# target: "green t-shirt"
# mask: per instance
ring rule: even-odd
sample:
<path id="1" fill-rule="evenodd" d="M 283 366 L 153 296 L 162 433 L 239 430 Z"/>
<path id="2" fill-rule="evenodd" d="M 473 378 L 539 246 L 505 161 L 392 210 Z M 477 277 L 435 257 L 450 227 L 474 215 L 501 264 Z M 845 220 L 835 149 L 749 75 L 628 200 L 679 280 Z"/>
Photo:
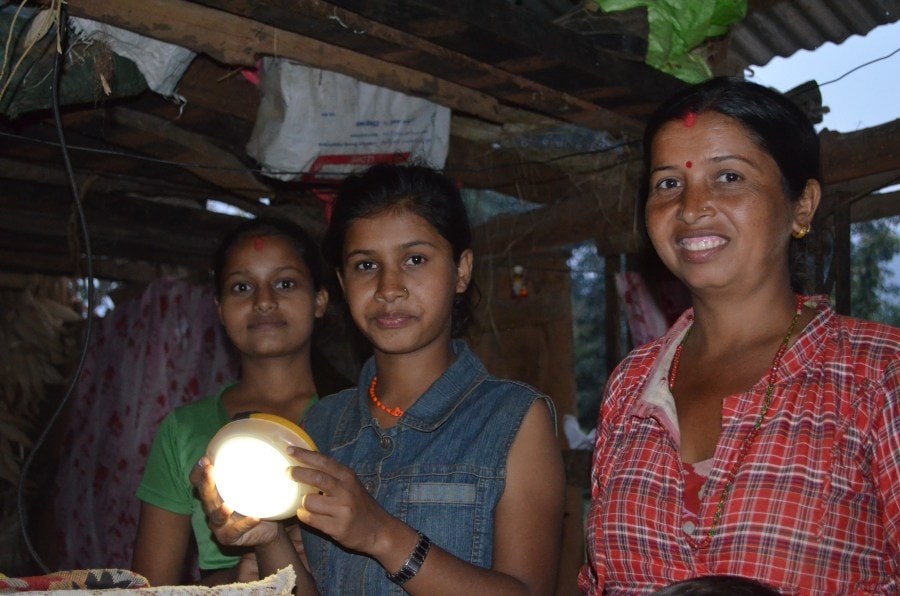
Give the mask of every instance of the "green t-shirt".
<path id="1" fill-rule="evenodd" d="M 226 385 L 216 394 L 177 408 L 168 414 L 160 425 L 150 452 L 137 496 L 142 501 L 173 513 L 191 516 L 191 521 L 199 552 L 199 568 L 205 570 L 214 570 L 234 567 L 240 561 L 238 551 L 218 544 L 207 524 L 200 500 L 196 497 L 189 478 L 191 470 L 205 453 L 208 444 L 217 431 L 231 420 L 221 401 L 221 396 L 230 385 Z"/>

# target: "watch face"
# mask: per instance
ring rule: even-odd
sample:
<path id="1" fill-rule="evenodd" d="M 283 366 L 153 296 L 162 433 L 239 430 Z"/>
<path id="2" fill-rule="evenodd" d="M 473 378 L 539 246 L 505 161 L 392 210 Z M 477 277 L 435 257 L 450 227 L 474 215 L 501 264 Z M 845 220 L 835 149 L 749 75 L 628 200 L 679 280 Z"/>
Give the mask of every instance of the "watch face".
<path id="1" fill-rule="evenodd" d="M 213 474 L 219 493 L 226 504 L 240 514 L 266 520 L 279 520 L 295 516 L 305 494 L 319 490 L 314 487 L 294 481 L 290 473 L 291 468 L 297 465 L 296 461 L 287 454 L 287 447 L 294 446 L 316 451 L 316 446 L 307 433 L 288 420 L 268 414 L 252 414 L 246 418 L 235 420 L 222 427 L 209 443 L 207 454 L 214 465 Z"/>

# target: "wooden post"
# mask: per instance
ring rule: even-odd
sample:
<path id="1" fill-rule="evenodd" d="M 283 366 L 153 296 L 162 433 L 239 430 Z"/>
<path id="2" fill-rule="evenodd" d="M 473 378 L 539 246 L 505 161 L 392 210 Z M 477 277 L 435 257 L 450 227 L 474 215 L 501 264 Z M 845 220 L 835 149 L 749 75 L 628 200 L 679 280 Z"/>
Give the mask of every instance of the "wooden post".
<path id="1" fill-rule="evenodd" d="M 605 256 L 605 292 L 606 314 L 605 320 L 606 340 L 606 364 L 607 372 L 611 373 L 622 357 L 621 350 L 620 321 L 620 308 L 618 294 L 615 282 L 615 276 L 620 270 L 620 255 Z"/>
<path id="2" fill-rule="evenodd" d="M 839 201 L 835 210 L 833 269 L 835 284 L 835 308 L 838 314 L 849 315 L 851 311 L 851 231 L 850 227 L 851 221 L 850 213 L 851 207 L 849 201 Z"/>

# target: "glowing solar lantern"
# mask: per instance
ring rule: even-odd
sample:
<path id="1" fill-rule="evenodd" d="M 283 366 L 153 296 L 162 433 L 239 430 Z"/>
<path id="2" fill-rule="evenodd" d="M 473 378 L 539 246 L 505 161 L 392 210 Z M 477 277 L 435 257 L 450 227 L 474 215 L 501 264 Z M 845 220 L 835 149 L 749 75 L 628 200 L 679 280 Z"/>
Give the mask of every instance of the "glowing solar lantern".
<path id="1" fill-rule="evenodd" d="M 220 429 L 208 445 L 207 453 L 214 466 L 214 478 L 220 495 L 225 503 L 235 511 L 243 515 L 268 520 L 285 519 L 295 515 L 305 495 L 319 489 L 294 481 L 290 474 L 290 469 L 298 463 L 286 453 L 289 445 L 317 451 L 315 444 L 306 432 L 290 421 L 278 416 L 259 413 L 253 413 L 246 417 L 234 420 Z"/>

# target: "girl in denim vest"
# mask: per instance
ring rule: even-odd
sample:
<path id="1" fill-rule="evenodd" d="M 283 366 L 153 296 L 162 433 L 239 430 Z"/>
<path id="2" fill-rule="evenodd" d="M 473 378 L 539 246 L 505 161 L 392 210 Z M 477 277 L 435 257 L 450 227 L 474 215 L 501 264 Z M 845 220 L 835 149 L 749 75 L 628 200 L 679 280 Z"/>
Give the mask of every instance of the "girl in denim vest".
<path id="1" fill-rule="evenodd" d="M 306 428 L 322 452 L 291 449 L 299 465 L 292 472 L 295 480 L 318 487 L 322 493 L 308 495 L 296 515 L 304 525 L 305 566 L 279 525 L 239 516 L 223 503 L 215 489 L 211 464 L 195 476 L 207 509 L 210 527 L 223 544 L 255 544 L 261 575 L 292 563 L 298 574 L 297 594 L 551 594 L 555 590 L 564 501 L 564 472 L 555 431 L 555 413 L 551 401 L 526 384 L 492 378 L 463 341 L 453 339 L 465 324 L 474 259 L 467 216 L 458 190 L 450 180 L 428 167 L 381 165 L 346 180 L 340 187 L 324 245 L 326 257 L 337 271 L 353 321 L 372 345 L 373 355 L 361 371 L 358 386 L 324 399 L 311 410 Z"/>

